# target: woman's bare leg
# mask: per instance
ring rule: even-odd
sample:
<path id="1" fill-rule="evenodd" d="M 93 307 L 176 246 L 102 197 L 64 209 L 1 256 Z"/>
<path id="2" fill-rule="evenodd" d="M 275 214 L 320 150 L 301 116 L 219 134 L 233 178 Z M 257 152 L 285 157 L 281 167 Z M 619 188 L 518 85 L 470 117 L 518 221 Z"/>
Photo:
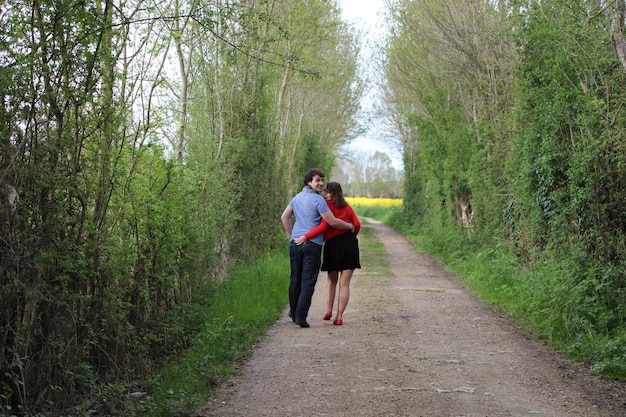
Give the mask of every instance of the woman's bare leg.
<path id="1" fill-rule="evenodd" d="M 339 271 L 329 271 L 326 284 L 326 292 L 327 312 L 332 312 L 333 308 L 339 274 Z"/>
<path id="2" fill-rule="evenodd" d="M 353 270 L 345 270 L 341 272 L 339 283 L 338 310 L 335 320 L 341 320 L 348 303 L 350 295 L 350 284 L 351 278 L 353 274 Z"/>

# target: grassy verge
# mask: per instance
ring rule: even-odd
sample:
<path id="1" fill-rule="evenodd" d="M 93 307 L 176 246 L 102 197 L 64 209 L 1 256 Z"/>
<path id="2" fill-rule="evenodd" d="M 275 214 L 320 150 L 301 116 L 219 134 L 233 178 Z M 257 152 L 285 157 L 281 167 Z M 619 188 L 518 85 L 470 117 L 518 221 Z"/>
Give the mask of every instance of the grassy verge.
<path id="1" fill-rule="evenodd" d="M 139 416 L 192 416 L 204 403 L 216 384 L 234 373 L 237 362 L 243 358 L 252 346 L 266 330 L 268 326 L 277 320 L 288 301 L 289 263 L 288 253 L 284 251 L 258 260 L 234 270 L 228 277 L 194 301 L 193 312 L 189 318 L 199 323 L 199 330 L 191 347 L 179 356 L 171 359 L 162 369 L 155 373 L 148 385 L 148 395 L 138 398 L 128 405 L 126 415 Z"/>
<path id="2" fill-rule="evenodd" d="M 400 210 L 356 210 L 361 215 L 372 217 L 392 226 L 410 239 L 418 250 L 431 254 L 446 268 L 458 275 L 467 285 L 474 296 L 497 309 L 512 314 L 518 323 L 547 342 L 549 347 L 562 351 L 571 359 L 589 363 L 593 371 L 602 377 L 626 381 L 626 307 L 607 301 L 614 297 L 607 297 L 607 283 L 621 279 L 624 271 L 615 271 L 608 268 L 583 266 L 576 253 L 559 257 L 543 254 L 532 268 L 523 267 L 508 245 L 495 242 L 480 244 L 469 240 L 459 232 L 444 229 L 421 231 L 407 225 Z"/>
<path id="3" fill-rule="evenodd" d="M 381 242 L 377 240 L 373 234 L 372 229 L 368 227 L 362 227 L 358 236 L 359 240 L 359 247 L 362 267 L 367 268 L 368 272 L 374 274 L 387 275 L 391 274 L 390 266 L 387 258 L 387 254 Z M 362 220 L 364 226 L 365 226 L 365 222 Z"/>
<path id="4" fill-rule="evenodd" d="M 373 218 L 386 224 L 390 223 L 395 213 L 401 210 L 401 208 L 393 209 L 382 207 L 370 205 L 363 205 L 353 204 L 352 206 L 356 213 L 361 217 L 368 217 Z"/>

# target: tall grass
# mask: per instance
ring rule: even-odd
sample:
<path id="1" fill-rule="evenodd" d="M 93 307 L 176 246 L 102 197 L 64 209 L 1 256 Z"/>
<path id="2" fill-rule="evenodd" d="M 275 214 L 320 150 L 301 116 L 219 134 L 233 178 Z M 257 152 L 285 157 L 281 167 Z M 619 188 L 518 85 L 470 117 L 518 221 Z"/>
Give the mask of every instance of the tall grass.
<path id="1" fill-rule="evenodd" d="M 288 254 L 286 250 L 249 263 L 235 270 L 226 278 L 203 294 L 199 294 L 194 301 L 194 307 L 187 320 L 197 323 L 199 327 L 192 346 L 178 357 L 171 358 L 144 389 L 149 394 L 128 405 L 126 415 L 139 416 L 191 416 L 206 400 L 215 385 L 234 372 L 235 365 L 266 330 L 271 323 L 275 322 L 288 302 L 289 266 Z"/>

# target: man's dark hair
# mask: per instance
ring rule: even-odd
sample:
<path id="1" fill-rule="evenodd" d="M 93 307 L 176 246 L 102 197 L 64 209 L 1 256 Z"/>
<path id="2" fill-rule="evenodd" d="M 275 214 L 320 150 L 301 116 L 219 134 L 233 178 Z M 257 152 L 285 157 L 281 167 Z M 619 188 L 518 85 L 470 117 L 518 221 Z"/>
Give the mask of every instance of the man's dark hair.
<path id="1" fill-rule="evenodd" d="M 305 173 L 304 180 L 304 185 L 306 186 L 310 182 L 313 180 L 314 176 L 319 175 L 322 179 L 326 175 L 324 175 L 323 171 L 319 170 L 320 169 L 312 168 L 314 169 L 310 169 Z"/>

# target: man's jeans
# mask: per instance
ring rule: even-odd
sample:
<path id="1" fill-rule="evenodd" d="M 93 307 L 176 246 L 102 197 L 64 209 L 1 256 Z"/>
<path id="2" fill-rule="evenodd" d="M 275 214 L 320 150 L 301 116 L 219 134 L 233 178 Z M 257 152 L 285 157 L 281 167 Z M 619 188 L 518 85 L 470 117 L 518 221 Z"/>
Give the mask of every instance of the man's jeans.
<path id="1" fill-rule="evenodd" d="M 294 321 L 305 321 L 310 307 L 321 263 L 321 258 L 322 246 L 308 241 L 301 245 L 297 245 L 291 240 L 290 247 L 290 258 L 291 272 L 289 290 L 289 299 L 291 316 Z"/>

